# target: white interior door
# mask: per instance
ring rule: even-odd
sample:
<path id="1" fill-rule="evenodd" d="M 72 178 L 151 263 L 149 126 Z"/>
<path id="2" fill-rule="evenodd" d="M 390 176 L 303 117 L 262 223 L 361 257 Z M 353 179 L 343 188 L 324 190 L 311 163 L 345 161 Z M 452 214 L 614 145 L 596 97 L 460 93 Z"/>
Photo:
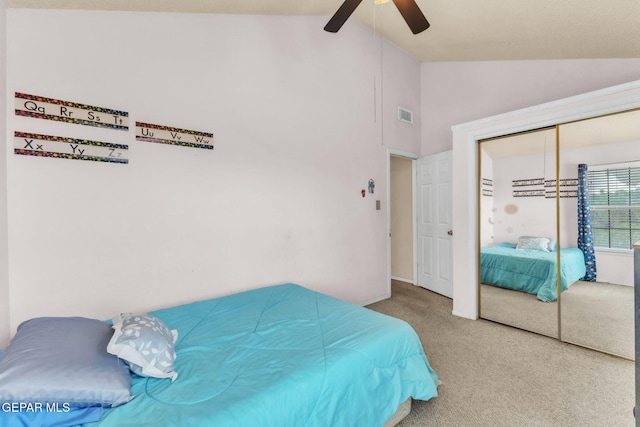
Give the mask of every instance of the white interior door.
<path id="1" fill-rule="evenodd" d="M 448 297 L 452 299 L 452 232 L 452 150 L 421 158 L 417 162 L 417 174 L 418 238 L 418 285 Z"/>

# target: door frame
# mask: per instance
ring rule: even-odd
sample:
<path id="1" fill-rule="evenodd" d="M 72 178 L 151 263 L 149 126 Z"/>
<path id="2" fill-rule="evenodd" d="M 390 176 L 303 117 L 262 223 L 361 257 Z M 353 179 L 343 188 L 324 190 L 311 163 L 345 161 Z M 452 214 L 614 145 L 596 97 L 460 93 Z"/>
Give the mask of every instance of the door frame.
<path id="1" fill-rule="evenodd" d="M 387 148 L 387 192 L 386 196 L 387 216 L 387 294 L 391 296 L 391 204 L 391 157 L 396 157 L 411 160 L 412 168 L 411 176 L 412 176 L 411 190 L 412 194 L 412 225 L 413 247 L 413 285 L 417 285 L 417 230 L 416 187 L 416 163 L 419 156 L 415 154 L 398 150 Z"/>

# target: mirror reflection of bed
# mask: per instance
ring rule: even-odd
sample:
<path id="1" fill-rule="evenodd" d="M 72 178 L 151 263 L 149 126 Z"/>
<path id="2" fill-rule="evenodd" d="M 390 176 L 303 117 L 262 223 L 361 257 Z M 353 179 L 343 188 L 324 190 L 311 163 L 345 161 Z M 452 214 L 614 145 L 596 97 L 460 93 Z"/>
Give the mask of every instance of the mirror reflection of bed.
<path id="1" fill-rule="evenodd" d="M 548 129 L 481 142 L 479 150 L 480 167 L 479 210 L 480 247 L 480 317 L 627 358 L 634 359 L 633 253 L 630 246 L 640 237 L 640 111 L 634 111 L 557 126 Z M 588 183 L 590 226 L 595 259 L 592 264 L 590 253 L 578 248 L 578 168 L 583 163 L 582 180 Z M 506 260 L 492 260 L 503 252 L 516 254 Z M 558 244 L 555 250 L 544 247 L 542 238 Z M 575 266 L 584 260 L 586 254 L 583 273 Z M 556 166 L 556 138 L 558 142 L 558 162 Z M 595 264 L 596 274 L 587 274 Z M 559 285 L 562 289 L 559 300 L 557 294 Z"/>

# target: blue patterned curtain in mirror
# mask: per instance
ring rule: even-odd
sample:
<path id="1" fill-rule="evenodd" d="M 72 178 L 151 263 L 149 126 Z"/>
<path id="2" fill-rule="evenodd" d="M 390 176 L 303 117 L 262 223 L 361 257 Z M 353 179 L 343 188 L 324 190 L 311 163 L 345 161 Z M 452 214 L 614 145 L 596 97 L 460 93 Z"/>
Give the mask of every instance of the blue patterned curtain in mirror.
<path id="1" fill-rule="evenodd" d="M 586 275 L 580 280 L 589 281 L 596 281 L 596 261 L 592 234 L 589 195 L 589 187 L 587 177 L 587 164 L 578 164 L 578 239 L 577 244 L 584 254 L 586 270 Z"/>

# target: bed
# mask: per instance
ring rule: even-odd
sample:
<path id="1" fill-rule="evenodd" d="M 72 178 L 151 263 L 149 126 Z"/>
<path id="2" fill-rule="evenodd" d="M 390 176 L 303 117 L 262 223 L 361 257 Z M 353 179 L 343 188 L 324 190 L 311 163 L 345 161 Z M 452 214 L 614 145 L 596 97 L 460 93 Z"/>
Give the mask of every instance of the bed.
<path id="1" fill-rule="evenodd" d="M 550 252 L 518 249 L 516 244 L 505 242 L 481 248 L 481 283 L 526 292 L 537 296 L 539 300 L 548 302 L 557 300 L 557 251 Z M 560 274 L 561 291 L 565 291 L 570 285 L 585 276 L 586 271 L 583 252 L 577 248 L 560 248 L 561 263 Z"/>
<path id="2" fill-rule="evenodd" d="M 427 400 L 437 396 L 438 377 L 431 368 L 415 331 L 406 322 L 310 290 L 295 284 L 284 284 L 150 312 L 178 334 L 175 343 L 175 380 L 132 375 L 130 384 L 131 400 L 110 408 L 103 408 L 98 422 L 83 424 L 87 426 L 120 427 L 145 425 L 164 426 L 317 426 L 381 426 L 394 417 L 400 408 L 406 412 L 411 399 Z"/>

